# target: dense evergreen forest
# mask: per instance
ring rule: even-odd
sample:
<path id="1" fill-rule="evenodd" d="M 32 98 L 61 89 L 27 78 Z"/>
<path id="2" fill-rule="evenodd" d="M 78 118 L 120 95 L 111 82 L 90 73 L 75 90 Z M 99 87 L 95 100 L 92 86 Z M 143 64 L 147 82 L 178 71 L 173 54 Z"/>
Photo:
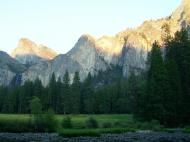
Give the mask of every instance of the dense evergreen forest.
<path id="1" fill-rule="evenodd" d="M 128 79 L 123 78 L 121 67 L 117 66 L 111 68 L 104 72 L 100 71 L 98 75 L 94 76 L 89 75 L 82 83 L 80 80 L 79 73 L 76 71 L 71 85 L 70 82 L 69 72 L 66 72 L 63 78 L 60 78 L 56 81 L 55 75 L 53 74 L 47 87 L 43 87 L 41 82 L 38 78 L 34 82 L 28 81 L 22 86 L 6 87 L 0 86 L 0 113 L 30 113 L 30 102 L 34 97 L 38 97 L 41 102 L 43 111 L 47 111 L 51 107 L 56 113 L 63 114 L 85 114 L 132 113 L 135 118 L 146 121 L 157 120 L 162 124 L 173 127 L 185 125 L 189 124 L 190 120 L 190 41 L 188 37 L 188 32 L 184 29 L 176 33 L 174 37 L 170 36 L 169 27 L 164 26 L 165 33 L 163 37 L 164 43 L 162 49 L 158 42 L 154 43 L 151 51 L 148 56 L 147 66 L 148 66 L 146 73 L 135 75 L 133 72 Z"/>
<path id="2" fill-rule="evenodd" d="M 126 113 L 130 111 L 126 107 L 126 95 L 127 81 L 121 77 L 122 73 L 121 67 L 114 67 L 104 72 L 100 71 L 97 76 L 92 77 L 90 73 L 87 78 L 82 82 L 80 80 L 79 73 L 76 71 L 71 85 L 70 82 L 69 72 L 66 72 L 63 78 L 60 78 L 56 81 L 55 75 L 53 73 L 51 78 L 47 87 L 43 87 L 41 82 L 38 78 L 34 82 L 30 81 L 25 82 L 23 86 L 7 87 L 0 87 L 0 111 L 3 113 L 30 113 L 30 101 L 35 97 L 39 98 L 43 107 L 42 110 L 46 111 L 51 107 L 56 113 L 63 114 L 77 114 L 81 113 L 83 114 L 94 113 L 98 114 L 103 113 Z"/>

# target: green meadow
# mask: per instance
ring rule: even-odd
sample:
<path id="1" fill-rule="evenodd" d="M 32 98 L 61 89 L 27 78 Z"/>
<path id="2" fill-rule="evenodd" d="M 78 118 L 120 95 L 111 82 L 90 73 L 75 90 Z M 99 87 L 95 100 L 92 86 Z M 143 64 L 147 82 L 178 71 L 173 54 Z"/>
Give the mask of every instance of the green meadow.
<path id="1" fill-rule="evenodd" d="M 156 121 L 148 122 L 139 122 L 134 120 L 132 115 L 124 114 L 106 114 L 102 115 L 55 115 L 56 122 L 56 130 L 52 132 L 56 132 L 63 136 L 69 137 L 78 136 L 98 136 L 105 133 L 116 133 L 133 132 L 139 130 L 161 130 L 162 126 Z M 0 114 L 0 131 L 3 132 L 38 132 L 33 129 L 33 125 L 30 123 L 32 119 L 32 115 L 22 114 Z M 63 126 L 63 121 L 67 118 L 69 118 L 72 126 L 68 128 Z M 95 122 L 88 122 L 91 124 L 96 123 L 96 126 L 93 125 L 89 127 L 89 124 L 87 124 L 88 119 L 92 117 Z"/>

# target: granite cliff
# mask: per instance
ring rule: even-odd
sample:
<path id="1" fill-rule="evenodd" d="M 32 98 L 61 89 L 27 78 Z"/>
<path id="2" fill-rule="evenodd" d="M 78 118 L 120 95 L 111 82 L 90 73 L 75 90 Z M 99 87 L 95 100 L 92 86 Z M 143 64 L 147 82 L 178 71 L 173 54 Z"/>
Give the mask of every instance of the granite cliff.
<path id="1" fill-rule="evenodd" d="M 118 65 L 122 67 L 123 72 L 123 76 L 128 77 L 132 71 L 139 73 L 146 70 L 146 66 L 147 54 L 151 49 L 152 43 L 156 40 L 162 44 L 162 39 L 163 31 L 162 26 L 166 24 L 170 25 L 170 32 L 172 36 L 174 33 L 184 27 L 190 32 L 190 0 L 182 0 L 181 5 L 168 17 L 156 20 L 152 20 L 146 21 L 141 25 L 139 27 L 131 29 L 127 29 L 118 33 L 114 36 L 104 36 L 96 40 L 92 35 L 82 35 L 78 41 L 75 45 L 68 53 L 64 54 L 58 55 L 50 49 L 44 46 L 39 46 L 32 42 L 27 39 L 20 39 L 18 46 L 11 55 L 13 58 L 9 57 L 25 69 L 18 72 L 21 74 L 21 81 L 22 83 L 27 80 L 34 80 L 38 77 L 42 81 L 43 85 L 47 85 L 50 78 L 53 72 L 55 73 L 57 80 L 60 76 L 62 78 L 66 70 L 68 70 L 72 78 L 75 71 L 79 71 L 81 79 L 82 80 L 87 76 L 89 72 L 92 74 L 96 74 L 100 70 L 105 70 L 113 65 Z M 10 70 L 10 68 L 1 67 L 0 76 L 1 76 L 0 84 L 9 84 L 15 73 Z M 6 79 L 5 80 L 2 76 L 11 76 Z M 27 68 L 23 64 L 30 64 Z M 0 53 L 0 59 L 2 56 Z"/>

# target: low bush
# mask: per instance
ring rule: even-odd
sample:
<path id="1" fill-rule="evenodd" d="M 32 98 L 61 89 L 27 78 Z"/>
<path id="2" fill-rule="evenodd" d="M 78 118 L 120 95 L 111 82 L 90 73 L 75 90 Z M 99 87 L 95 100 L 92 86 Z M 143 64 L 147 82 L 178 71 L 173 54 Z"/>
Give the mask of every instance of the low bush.
<path id="1" fill-rule="evenodd" d="M 32 119 L 32 123 L 34 127 L 34 131 L 37 132 L 54 132 L 56 131 L 58 126 L 58 122 L 56 118 L 55 117 L 54 111 L 51 109 L 48 110 L 48 111 L 42 114 L 34 115 L 33 115 Z"/>
<path id="2" fill-rule="evenodd" d="M 63 129 L 60 133 L 61 136 L 68 137 L 72 137 L 87 136 L 92 136 L 90 137 L 96 136 L 100 136 L 101 133 L 98 131 L 94 129 Z"/>
<path id="3" fill-rule="evenodd" d="M 189 126 L 185 128 L 184 131 L 185 133 L 189 133 L 190 135 L 190 127 Z"/>
<path id="4" fill-rule="evenodd" d="M 47 113 L 38 115 L 36 118 L 32 117 L 25 119 L 14 119 L 0 118 L 0 132 L 10 132 L 14 133 L 27 132 L 53 132 L 57 131 L 58 123 L 52 110 L 49 110 Z"/>
<path id="5" fill-rule="evenodd" d="M 105 128 L 111 128 L 112 126 L 113 125 L 109 122 L 106 122 L 102 124 L 102 127 Z"/>
<path id="6" fill-rule="evenodd" d="M 41 123 L 44 124 L 44 128 L 45 132 L 53 132 L 57 131 L 58 126 L 58 122 L 55 116 L 55 114 L 53 110 L 51 109 L 50 109 L 44 114 L 43 118 L 44 116 L 44 122 Z"/>
<path id="7" fill-rule="evenodd" d="M 149 122 L 137 122 L 136 125 L 137 123 L 137 128 L 141 130 L 148 130 L 159 131 L 163 129 L 163 126 L 159 123 L 160 122 L 156 120 L 152 120 Z"/>
<path id="8" fill-rule="evenodd" d="M 149 123 L 151 123 L 152 129 L 152 130 L 157 131 L 161 131 L 159 130 L 163 129 L 163 127 L 158 120 L 153 120 Z"/>
<path id="9" fill-rule="evenodd" d="M 92 117 L 91 117 L 87 120 L 86 120 L 85 124 L 86 122 L 86 127 L 89 128 L 98 128 L 98 124 L 97 120 Z"/>
<path id="10" fill-rule="evenodd" d="M 114 121 L 114 125 L 113 123 L 114 127 L 118 127 L 116 128 L 120 127 L 118 128 L 124 128 L 129 127 L 129 123 L 121 121 L 116 121 L 115 123 Z"/>
<path id="11" fill-rule="evenodd" d="M 66 117 L 63 119 L 61 124 L 63 128 L 72 128 L 73 127 L 71 119 L 68 115 L 67 117 Z"/>
<path id="12" fill-rule="evenodd" d="M 0 120 L 0 132 L 10 132 L 14 133 L 19 132 L 34 132 L 34 125 L 30 122 L 32 121 L 26 120 L 28 121 L 14 120 Z"/>

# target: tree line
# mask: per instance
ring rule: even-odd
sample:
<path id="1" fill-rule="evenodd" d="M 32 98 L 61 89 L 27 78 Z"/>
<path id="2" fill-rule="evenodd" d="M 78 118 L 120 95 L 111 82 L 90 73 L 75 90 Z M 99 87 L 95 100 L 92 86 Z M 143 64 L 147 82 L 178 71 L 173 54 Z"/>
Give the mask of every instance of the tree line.
<path id="1" fill-rule="evenodd" d="M 63 78 L 58 78 L 57 81 L 54 72 L 51 77 L 48 86 L 44 87 L 39 79 L 37 79 L 33 82 L 31 81 L 27 81 L 21 86 L 16 86 L 11 88 L 0 86 L 0 113 L 31 113 L 30 104 L 31 100 L 35 97 L 39 98 L 42 106 L 42 110 L 46 111 L 51 108 L 56 112 L 54 113 L 63 114 L 90 114 L 97 113 L 95 114 L 108 113 L 127 113 L 128 109 L 126 108 L 127 96 L 126 91 L 127 81 L 121 78 L 120 69 L 119 67 L 113 67 L 106 72 L 100 71 L 97 76 L 92 77 L 90 73 L 88 75 L 86 79 L 82 82 L 80 80 L 79 72 L 75 72 L 74 77 L 72 81 L 70 80 L 70 76 L 67 70 Z M 72 84 L 69 83 L 72 82 Z"/>

